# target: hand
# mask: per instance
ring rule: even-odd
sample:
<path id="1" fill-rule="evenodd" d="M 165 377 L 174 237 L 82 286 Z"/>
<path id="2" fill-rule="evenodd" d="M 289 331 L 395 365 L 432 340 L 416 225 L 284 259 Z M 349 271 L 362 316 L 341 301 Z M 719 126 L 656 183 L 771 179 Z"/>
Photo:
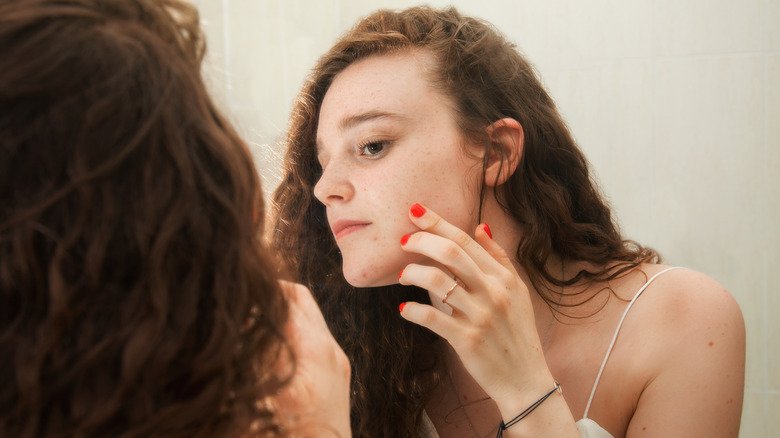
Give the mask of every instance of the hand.
<path id="1" fill-rule="evenodd" d="M 452 316 L 429 305 L 411 302 L 404 304 L 401 313 L 405 319 L 428 328 L 448 341 L 458 355 L 467 371 L 498 405 L 503 414 L 515 412 L 524 394 L 542 393 L 552 387 L 553 379 L 546 364 L 536 327 L 528 289 L 517 273 L 509 256 L 490 236 L 483 225 L 477 226 L 474 239 L 433 212 L 416 206 L 408 218 L 423 231 L 411 234 L 403 245 L 404 250 L 421 254 L 438 263 L 439 267 L 411 264 L 404 269 L 399 280 L 401 284 L 419 286 L 440 297 L 453 309 Z M 451 272 L 459 283 L 448 293 L 456 281 L 444 270 Z"/>
<path id="2" fill-rule="evenodd" d="M 317 305 L 308 289 L 303 285 L 281 281 L 281 284 L 288 298 L 290 306 L 289 322 L 285 328 L 285 336 L 296 359 L 293 378 L 276 398 L 279 413 L 283 421 L 289 421 L 294 431 L 303 436 L 328 436 L 351 437 L 349 394 L 350 376 L 351 371 L 348 359 L 331 334 Z M 289 363 L 281 363 L 280 368 L 289 367 Z"/>

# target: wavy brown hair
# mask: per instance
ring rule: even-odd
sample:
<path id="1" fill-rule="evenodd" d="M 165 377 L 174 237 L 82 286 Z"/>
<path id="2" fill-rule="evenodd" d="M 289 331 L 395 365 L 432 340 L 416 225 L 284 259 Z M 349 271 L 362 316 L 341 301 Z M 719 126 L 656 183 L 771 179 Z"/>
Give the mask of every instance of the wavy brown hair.
<path id="1" fill-rule="evenodd" d="M 315 141 L 320 106 L 333 78 L 352 63 L 363 58 L 412 49 L 430 52 L 438 63 L 429 82 L 456 102 L 455 116 L 465 137 L 489 151 L 501 153 L 501 148 L 491 144 L 485 128 L 504 116 L 518 120 L 525 131 L 524 155 L 517 171 L 494 193 L 499 203 L 522 227 L 523 235 L 515 254 L 543 299 L 553 304 L 552 286 L 587 284 L 613 279 L 646 262 L 659 261 L 655 252 L 623 238 L 589 172 L 587 161 L 576 145 L 555 105 L 530 65 L 507 39 L 485 22 L 459 14 L 456 10 L 416 7 L 397 12 L 380 10 L 365 18 L 343 36 L 318 62 L 295 102 L 287 142 L 284 175 L 275 195 L 274 245 L 301 280 L 312 288 L 334 333 L 353 363 L 353 430 L 357 436 L 378 437 L 415 436 L 424 406 L 433 388 L 441 381 L 443 364 L 435 345 L 437 337 L 425 329 L 402 321 L 396 310 L 398 303 L 412 299 L 429 302 L 422 290 L 397 285 L 366 290 L 352 287 L 342 277 L 340 255 L 327 223 L 324 206 L 314 199 L 313 188 L 323 171 L 317 160 Z M 567 280 L 548 269 L 548 261 L 554 256 L 570 261 L 585 261 L 599 269 L 583 270 Z M 486 194 L 483 172 L 482 200 Z"/>
<path id="2" fill-rule="evenodd" d="M 281 332 L 287 317 L 287 304 L 274 277 L 276 271 L 261 242 L 262 201 L 259 181 L 247 148 L 210 100 L 199 71 L 205 48 L 195 9 L 178 0 L 13 0 L 0 3 L 0 257 L 0 436 L 215 436 L 276 433 L 278 427 L 266 398 L 286 382 L 270 368 L 286 345 Z"/>

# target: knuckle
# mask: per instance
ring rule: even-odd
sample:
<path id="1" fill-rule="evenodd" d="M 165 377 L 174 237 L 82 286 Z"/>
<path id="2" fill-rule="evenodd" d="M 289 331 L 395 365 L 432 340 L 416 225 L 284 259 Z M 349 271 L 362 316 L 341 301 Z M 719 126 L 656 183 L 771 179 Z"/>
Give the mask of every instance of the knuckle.
<path id="1" fill-rule="evenodd" d="M 440 226 L 442 222 L 442 218 L 440 216 L 436 215 L 431 215 L 429 216 L 433 216 L 429 225 L 426 229 L 435 229 Z"/>
<path id="2" fill-rule="evenodd" d="M 309 294 L 311 293 L 309 289 L 305 286 L 302 284 L 296 283 L 294 288 L 296 293 L 299 294 L 306 295 L 304 294 Z"/>
<path id="3" fill-rule="evenodd" d="M 497 311 L 503 313 L 501 314 L 505 313 L 510 309 L 511 301 L 509 293 L 501 291 L 503 292 L 498 292 L 494 295 L 493 300 L 494 305 Z"/>
<path id="4" fill-rule="evenodd" d="M 434 310 L 430 308 L 425 308 L 421 310 L 420 316 L 420 320 L 421 324 L 427 327 L 432 325 L 436 320 L 436 316 Z"/>
<path id="5" fill-rule="evenodd" d="M 342 370 L 343 374 L 342 374 L 345 378 L 345 380 L 349 381 L 352 373 L 352 371 L 351 367 L 348 363 L 345 368 Z"/>
<path id="6" fill-rule="evenodd" d="M 460 254 L 461 248 L 454 242 L 451 241 L 446 243 L 441 252 L 444 260 L 455 260 Z"/>
<path id="7" fill-rule="evenodd" d="M 474 312 L 472 319 L 474 326 L 482 330 L 488 330 L 492 325 L 492 313 L 487 311 L 480 309 Z"/>
<path id="8" fill-rule="evenodd" d="M 506 289 L 514 280 L 514 275 L 507 270 L 501 270 L 500 275 L 499 273 L 498 277 L 500 284 L 500 289 Z"/>
<path id="9" fill-rule="evenodd" d="M 474 330 L 470 330 L 464 334 L 462 347 L 470 351 L 474 351 L 478 349 L 482 342 L 482 336 L 478 331 Z"/>
<path id="10" fill-rule="evenodd" d="M 435 290 L 443 290 L 449 286 L 448 282 L 449 283 L 452 279 L 441 271 L 438 271 L 434 276 L 433 282 L 432 280 L 433 285 L 432 285 Z"/>
<path id="11" fill-rule="evenodd" d="M 338 347 L 336 354 L 336 361 L 337 365 L 343 372 L 347 373 L 351 373 L 351 367 L 350 362 L 346 354 Z"/>
<path id="12" fill-rule="evenodd" d="M 464 248 L 468 246 L 472 240 L 470 236 L 459 228 L 452 240 L 460 247 Z"/>

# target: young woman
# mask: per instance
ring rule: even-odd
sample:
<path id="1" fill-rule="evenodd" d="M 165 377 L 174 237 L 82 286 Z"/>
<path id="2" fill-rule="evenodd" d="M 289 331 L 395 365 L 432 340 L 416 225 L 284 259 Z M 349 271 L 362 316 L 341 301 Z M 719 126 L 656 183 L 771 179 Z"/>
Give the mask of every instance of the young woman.
<path id="1" fill-rule="evenodd" d="M 204 49 L 196 11 L 183 2 L 168 0 L 17 0 L 0 4 L 0 269 L 0 437 L 95 436 L 268 436 L 290 431 L 320 436 L 349 436 L 349 363 L 328 332 L 308 291 L 300 285 L 276 283 L 276 268 L 261 241 L 263 207 L 259 182 L 247 148 L 211 102 L 199 72 Z"/>
<path id="2" fill-rule="evenodd" d="M 533 70 L 510 43 L 487 24 L 449 9 L 420 8 L 377 12 L 360 21 L 321 58 L 299 96 L 288 135 L 284 177 L 275 195 L 274 243 L 299 278 L 315 292 L 329 325 L 353 364 L 353 433 L 359 436 L 485 437 L 498 433 L 513 437 L 737 436 L 744 380 L 744 325 L 738 305 L 722 287 L 701 273 L 660 265 L 657 252 L 623 238 L 591 178 L 586 161 Z"/>

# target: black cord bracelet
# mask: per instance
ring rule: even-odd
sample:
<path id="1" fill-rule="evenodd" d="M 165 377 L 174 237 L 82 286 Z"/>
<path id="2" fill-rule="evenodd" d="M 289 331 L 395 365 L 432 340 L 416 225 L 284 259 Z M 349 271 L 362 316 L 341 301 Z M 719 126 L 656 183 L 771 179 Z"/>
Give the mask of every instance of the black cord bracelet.
<path id="1" fill-rule="evenodd" d="M 515 417 L 507 422 L 506 423 L 502 420 L 498 427 L 498 431 L 496 437 L 501 438 L 503 435 L 503 431 L 516 424 L 527 416 L 532 412 L 554 393 L 558 391 L 562 393 L 561 386 L 556 380 L 554 387 L 551 391 L 544 395 L 530 406 Z"/>

